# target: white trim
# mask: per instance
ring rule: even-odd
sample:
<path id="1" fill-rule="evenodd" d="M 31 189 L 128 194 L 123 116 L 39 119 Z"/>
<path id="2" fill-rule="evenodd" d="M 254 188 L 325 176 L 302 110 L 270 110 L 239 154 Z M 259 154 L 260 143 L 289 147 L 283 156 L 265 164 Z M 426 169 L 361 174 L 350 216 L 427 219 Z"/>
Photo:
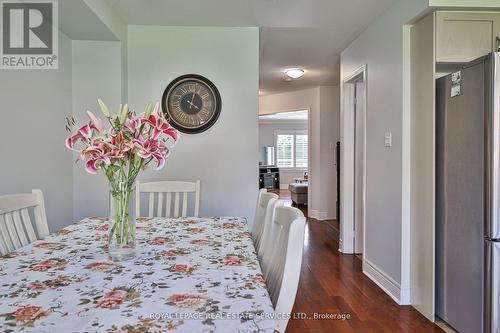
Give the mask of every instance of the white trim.
<path id="1" fill-rule="evenodd" d="M 354 157 L 354 130 L 355 132 L 354 122 L 353 105 L 351 105 L 353 98 L 353 90 L 351 86 L 358 77 L 362 77 L 364 84 L 364 112 L 366 120 L 368 107 L 367 92 L 368 88 L 367 73 L 367 65 L 363 65 L 348 76 L 342 80 L 341 89 L 340 135 L 341 139 L 341 193 L 344 193 L 341 197 L 340 207 L 342 219 L 340 225 L 340 235 L 342 246 L 340 250 L 343 253 L 354 253 Z M 364 175 L 363 190 L 363 201 L 365 205 L 366 191 L 366 134 L 365 137 Z M 365 233 L 366 227 L 365 222 L 366 218 L 366 206 L 363 210 L 363 253 L 365 253 Z M 368 125 L 365 121 L 365 132 Z"/>
<path id="2" fill-rule="evenodd" d="M 382 270 L 374 264 L 367 259 L 363 257 L 363 273 L 367 276 L 385 292 L 399 305 L 403 305 L 400 302 L 401 293 L 401 289 L 399 284 Z"/>
<path id="3" fill-rule="evenodd" d="M 326 220 L 334 220 L 335 218 L 335 216 L 329 215 L 328 212 L 323 212 L 316 210 L 311 209 L 310 211 L 309 209 L 308 217 L 313 218 L 317 220 L 323 221 Z"/>
<path id="4" fill-rule="evenodd" d="M 259 125 L 306 125 L 308 121 L 309 120 L 293 120 L 275 119 L 259 119 Z"/>
<path id="5" fill-rule="evenodd" d="M 308 168 L 279 168 L 280 173 L 301 173 L 308 172 Z"/>
<path id="6" fill-rule="evenodd" d="M 411 291 L 410 287 L 411 271 L 411 246 L 410 242 L 411 236 L 411 144 L 411 26 L 405 25 L 403 28 L 403 100 L 402 125 L 402 177 L 401 226 L 401 294 L 400 300 L 402 305 L 411 305 Z"/>

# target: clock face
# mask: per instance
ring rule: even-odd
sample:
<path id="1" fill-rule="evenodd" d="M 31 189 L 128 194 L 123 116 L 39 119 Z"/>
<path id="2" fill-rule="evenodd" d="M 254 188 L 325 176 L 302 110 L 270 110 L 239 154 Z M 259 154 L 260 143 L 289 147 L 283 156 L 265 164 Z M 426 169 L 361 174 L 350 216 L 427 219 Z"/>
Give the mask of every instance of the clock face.
<path id="1" fill-rule="evenodd" d="M 204 131 L 211 127 L 219 117 L 221 106 L 221 99 L 218 91 L 211 81 L 199 75 L 190 74 L 179 77 L 170 83 L 163 94 L 162 101 L 163 112 L 171 125 L 180 131 L 186 133 L 199 133 Z"/>

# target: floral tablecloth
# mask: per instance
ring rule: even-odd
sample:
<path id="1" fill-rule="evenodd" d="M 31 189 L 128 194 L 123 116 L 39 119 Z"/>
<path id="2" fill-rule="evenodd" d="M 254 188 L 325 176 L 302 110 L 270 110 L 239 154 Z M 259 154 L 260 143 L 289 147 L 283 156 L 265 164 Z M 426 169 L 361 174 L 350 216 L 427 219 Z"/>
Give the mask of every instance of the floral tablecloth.
<path id="1" fill-rule="evenodd" d="M 142 218 L 137 230 L 138 244 L 137 254 L 134 260 L 116 263 L 108 260 L 106 249 L 108 230 L 108 222 L 102 218 L 89 218 L 65 228 L 41 241 L 37 241 L 15 252 L 0 258 L 0 331 L 5 332 L 146 332 L 274 332 L 275 322 L 272 318 L 273 309 L 247 227 L 245 218 Z"/>

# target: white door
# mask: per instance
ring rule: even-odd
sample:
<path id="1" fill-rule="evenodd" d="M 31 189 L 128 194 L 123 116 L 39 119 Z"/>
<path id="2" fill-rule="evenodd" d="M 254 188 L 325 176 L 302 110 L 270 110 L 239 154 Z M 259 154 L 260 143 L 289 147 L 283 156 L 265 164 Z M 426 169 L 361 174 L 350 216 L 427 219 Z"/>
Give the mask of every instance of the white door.
<path id="1" fill-rule="evenodd" d="M 355 158 L 354 197 L 354 252 L 358 254 L 363 253 L 364 239 L 363 233 L 365 216 L 365 148 L 366 126 L 365 103 L 365 85 L 363 81 L 359 81 L 355 83 L 355 101 L 354 105 L 355 115 Z"/>

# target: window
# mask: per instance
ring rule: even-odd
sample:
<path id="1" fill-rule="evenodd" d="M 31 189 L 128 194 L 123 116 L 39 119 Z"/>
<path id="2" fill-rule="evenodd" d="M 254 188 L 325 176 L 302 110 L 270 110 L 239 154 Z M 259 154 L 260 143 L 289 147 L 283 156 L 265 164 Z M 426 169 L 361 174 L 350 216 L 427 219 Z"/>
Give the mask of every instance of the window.
<path id="1" fill-rule="evenodd" d="M 276 139 L 276 156 L 277 166 L 283 168 L 308 168 L 308 135 L 303 131 L 276 131 L 275 135 Z"/>
<path id="2" fill-rule="evenodd" d="M 304 134 L 299 134 L 301 135 L 295 135 L 295 167 L 300 168 L 307 168 L 308 166 L 308 136 Z"/>

